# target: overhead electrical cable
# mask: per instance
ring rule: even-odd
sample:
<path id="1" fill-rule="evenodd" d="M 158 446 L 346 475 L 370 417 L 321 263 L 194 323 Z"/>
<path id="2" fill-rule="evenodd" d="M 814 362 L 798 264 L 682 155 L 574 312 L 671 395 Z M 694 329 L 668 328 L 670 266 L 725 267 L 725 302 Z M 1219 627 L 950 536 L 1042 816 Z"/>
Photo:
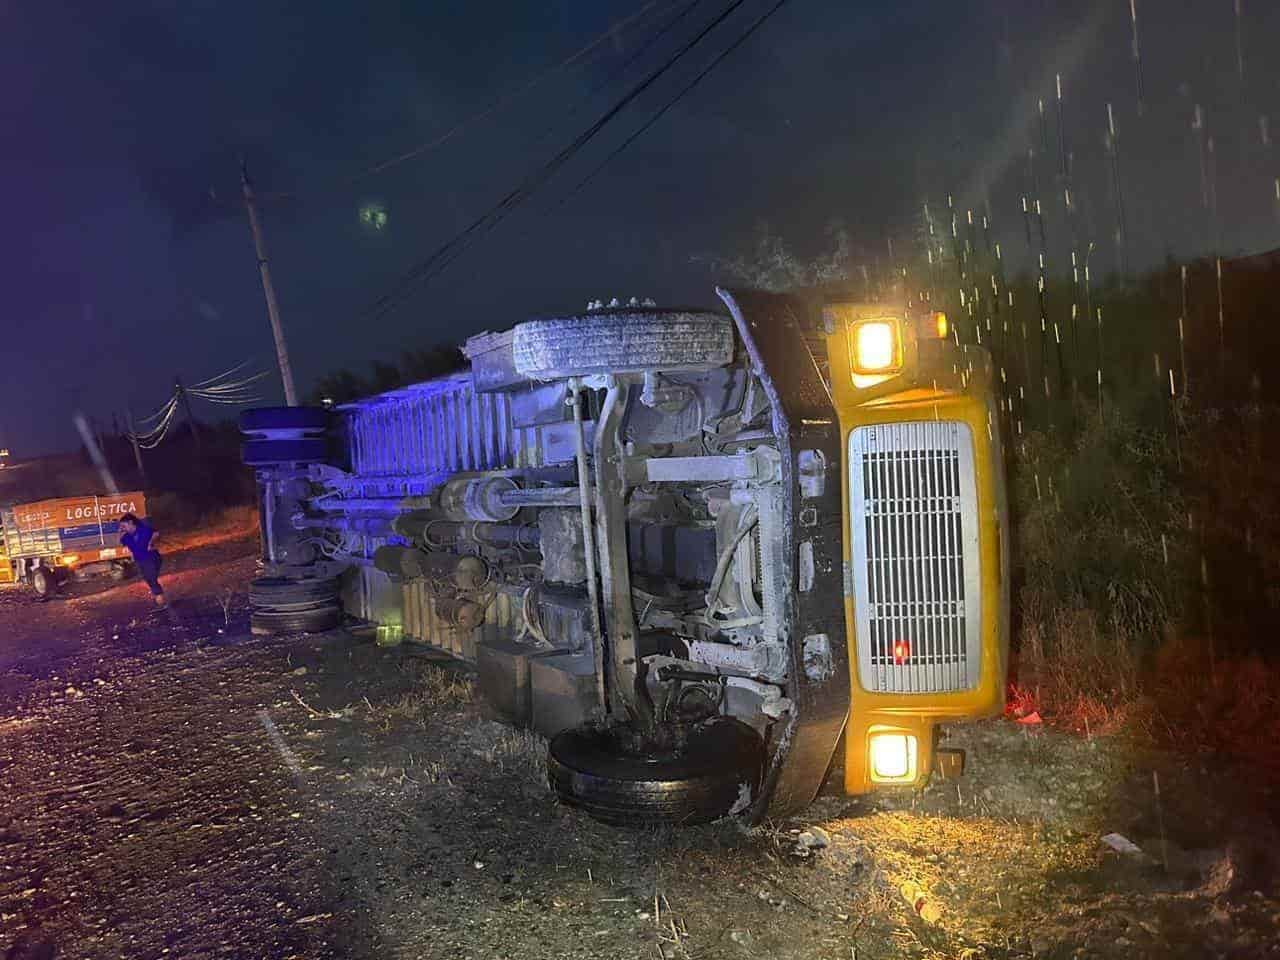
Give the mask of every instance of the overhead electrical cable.
<path id="1" fill-rule="evenodd" d="M 566 119 L 577 115 L 591 100 L 626 74 L 631 67 L 697 7 L 703 0 L 689 0 L 675 15 L 637 47 L 625 61 L 596 83 L 565 116 Z M 553 133 L 555 128 L 550 126 L 538 139 L 539 143 Z"/>
<path id="2" fill-rule="evenodd" d="M 480 111 L 467 117 L 436 137 L 331 184 L 328 189 L 334 189 L 353 186 L 369 178 L 424 155 L 448 142 L 461 133 L 517 100 L 549 77 L 572 66 L 605 42 L 616 38 L 619 33 L 644 17 L 654 8 L 662 4 L 662 0 L 649 0 L 641 8 L 619 23 L 613 24 L 581 48 L 565 59 L 534 76 L 519 88 L 499 98 Z M 279 191 L 258 193 L 259 197 L 293 199 L 307 192 L 303 191 Z"/>
<path id="3" fill-rule="evenodd" d="M 187 388 L 187 392 L 193 395 L 208 394 L 222 394 L 238 392 L 268 376 L 268 371 L 263 371 L 236 381 L 221 383 L 206 387 L 195 387 Z"/>
<path id="4" fill-rule="evenodd" d="M 138 420 L 138 424 L 145 424 L 162 419 L 177 402 L 177 397 L 175 393 L 169 400 L 153 413 Z"/>
<path id="5" fill-rule="evenodd" d="M 722 12 L 692 38 L 684 43 L 658 67 L 631 88 L 626 94 L 557 154 L 528 176 L 496 204 L 462 231 L 408 271 L 390 292 L 381 297 L 361 316 L 362 320 L 378 319 L 401 303 L 419 283 L 435 276 L 466 250 L 473 238 L 488 232 L 549 179 L 575 154 L 598 134 L 608 123 L 648 89 L 710 33 L 744 4 L 747 0 L 733 0 Z"/>
<path id="6" fill-rule="evenodd" d="M 178 404 L 176 394 L 168 406 L 168 412 L 156 428 L 143 435 L 134 434 L 134 440 L 141 449 L 154 449 L 165 437 L 176 416 Z"/>
<path id="7" fill-rule="evenodd" d="M 236 365 L 229 370 L 216 376 L 192 385 L 191 389 L 202 388 L 223 380 L 239 372 L 253 362 L 252 357 Z"/>
<path id="8" fill-rule="evenodd" d="M 778 0 L 775 4 L 758 18 L 743 34 L 712 61 L 647 121 L 608 155 L 559 202 L 562 204 L 582 190 L 613 160 L 620 155 L 634 142 L 647 131 L 684 97 L 688 94 L 725 59 L 744 43 L 771 17 L 786 4 L 789 0 Z"/>
<path id="9" fill-rule="evenodd" d="M 207 396 L 198 398 L 207 402 L 220 404 L 233 405 L 250 405 L 262 402 L 263 397 L 254 395 L 244 395 L 244 396 L 224 398 L 222 397 L 209 397 Z"/>

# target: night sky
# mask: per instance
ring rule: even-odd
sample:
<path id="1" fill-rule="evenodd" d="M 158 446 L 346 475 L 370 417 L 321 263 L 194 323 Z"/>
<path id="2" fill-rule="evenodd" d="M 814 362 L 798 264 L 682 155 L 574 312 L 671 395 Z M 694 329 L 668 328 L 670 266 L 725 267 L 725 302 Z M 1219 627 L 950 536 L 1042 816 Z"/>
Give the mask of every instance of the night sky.
<path id="1" fill-rule="evenodd" d="M 1109 100 L 1120 132 L 1120 170 L 1134 265 L 1211 251 L 1250 252 L 1280 245 L 1272 181 L 1280 172 L 1280 73 L 1273 52 L 1280 37 L 1280 3 L 1243 0 L 1242 81 L 1232 0 L 1138 1 L 1146 112 L 1138 116 L 1128 3 L 793 0 L 583 191 L 573 186 L 774 2 L 750 0 L 525 204 L 442 275 L 376 323 L 360 318 L 410 267 L 471 222 L 605 111 L 622 93 L 722 10 L 728 0 L 704 0 L 628 69 L 589 99 L 685 3 L 660 0 L 627 25 L 645 2 L 299 3 L 192 0 L 96 3 L 18 2 L 0 4 L 0 108 L 3 112 L 3 394 L 0 441 L 18 457 L 73 446 L 72 413 L 150 412 L 166 400 L 174 374 L 199 381 L 250 357 L 273 370 L 271 339 L 237 180 L 242 154 L 263 197 L 262 213 L 300 392 L 332 367 L 368 368 L 370 361 L 613 295 L 708 304 L 715 278 L 694 256 L 739 251 L 763 219 L 803 253 L 817 252 L 830 219 L 845 220 L 866 262 L 885 255 L 887 237 L 905 244 L 922 199 L 941 211 L 949 191 L 961 207 L 988 204 L 1010 258 L 1025 256 L 1018 200 L 1027 189 L 1027 144 L 1040 145 L 1035 99 L 1045 98 L 1050 150 L 1038 160 L 1051 229 L 1059 197 L 1054 74 L 1062 73 L 1066 143 L 1084 232 L 1098 240 L 1098 261 L 1113 267 L 1113 201 L 1103 137 Z M 353 185 L 351 175 L 435 137 L 524 85 L 614 26 L 614 35 L 574 66 L 555 73 L 439 148 Z M 1198 103 L 1215 146 L 1217 220 L 1203 206 L 1193 115 Z M 387 211 L 383 230 L 362 223 L 359 210 L 375 203 Z M 1264 144 L 1259 117 L 1275 130 Z"/>

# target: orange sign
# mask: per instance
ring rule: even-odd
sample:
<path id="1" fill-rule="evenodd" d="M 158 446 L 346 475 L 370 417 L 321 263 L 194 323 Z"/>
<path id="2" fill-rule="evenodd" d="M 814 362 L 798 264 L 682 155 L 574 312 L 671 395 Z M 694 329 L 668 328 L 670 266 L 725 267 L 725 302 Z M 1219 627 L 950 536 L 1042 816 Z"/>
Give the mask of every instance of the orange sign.
<path id="1" fill-rule="evenodd" d="M 118 521 L 127 512 L 143 517 L 146 512 L 145 496 L 141 491 L 112 495 L 55 499 L 13 507 L 14 521 L 19 531 L 27 532 L 45 529 L 59 529 Z"/>

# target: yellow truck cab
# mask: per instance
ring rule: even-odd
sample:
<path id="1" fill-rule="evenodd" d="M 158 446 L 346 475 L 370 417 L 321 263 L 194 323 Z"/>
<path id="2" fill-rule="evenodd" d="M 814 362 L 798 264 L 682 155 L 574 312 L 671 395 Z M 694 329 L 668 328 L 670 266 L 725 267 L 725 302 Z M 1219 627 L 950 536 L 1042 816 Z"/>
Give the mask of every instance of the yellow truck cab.
<path id="1" fill-rule="evenodd" d="M 998 414 L 987 353 L 958 343 L 943 316 L 907 305 L 804 300 L 756 291 L 718 289 L 718 310 L 659 308 L 650 301 L 593 303 L 579 313 L 531 319 L 466 341 L 467 370 L 336 408 L 264 408 L 242 416 L 243 460 L 255 467 L 262 499 L 264 575 L 249 586 L 256 631 L 322 631 L 345 619 L 374 625 L 381 643 L 423 643 L 473 666 L 481 692 L 498 713 L 549 738 L 548 778 L 562 801 L 615 823 L 695 823 L 733 814 L 756 820 L 803 809 L 841 760 L 847 792 L 923 783 L 934 769 L 936 724 L 993 714 L 1002 707 L 1008 639 L 1007 513 Z"/>
<path id="2" fill-rule="evenodd" d="M 851 698 L 845 738 L 844 781 L 848 793 L 863 793 L 880 784 L 922 783 L 932 768 L 936 723 L 988 716 L 1003 710 L 1009 629 L 1008 514 L 1003 457 L 990 354 L 979 348 L 959 345 L 944 313 L 853 303 L 831 303 L 823 307 L 834 402 L 846 458 L 843 474 L 845 595 Z"/>

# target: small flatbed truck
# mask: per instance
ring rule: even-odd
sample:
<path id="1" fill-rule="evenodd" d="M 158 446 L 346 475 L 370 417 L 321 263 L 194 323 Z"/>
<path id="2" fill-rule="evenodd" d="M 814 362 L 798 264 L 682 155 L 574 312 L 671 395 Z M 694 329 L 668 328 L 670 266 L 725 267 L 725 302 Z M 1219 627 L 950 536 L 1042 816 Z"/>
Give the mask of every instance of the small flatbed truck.
<path id="1" fill-rule="evenodd" d="M 119 544 L 119 518 L 129 512 L 141 517 L 146 515 L 146 496 L 140 491 L 52 499 L 0 508 L 0 582 L 26 583 L 43 599 L 50 598 L 66 581 L 104 575 L 120 580 L 127 578 L 132 566 L 128 550 Z"/>

